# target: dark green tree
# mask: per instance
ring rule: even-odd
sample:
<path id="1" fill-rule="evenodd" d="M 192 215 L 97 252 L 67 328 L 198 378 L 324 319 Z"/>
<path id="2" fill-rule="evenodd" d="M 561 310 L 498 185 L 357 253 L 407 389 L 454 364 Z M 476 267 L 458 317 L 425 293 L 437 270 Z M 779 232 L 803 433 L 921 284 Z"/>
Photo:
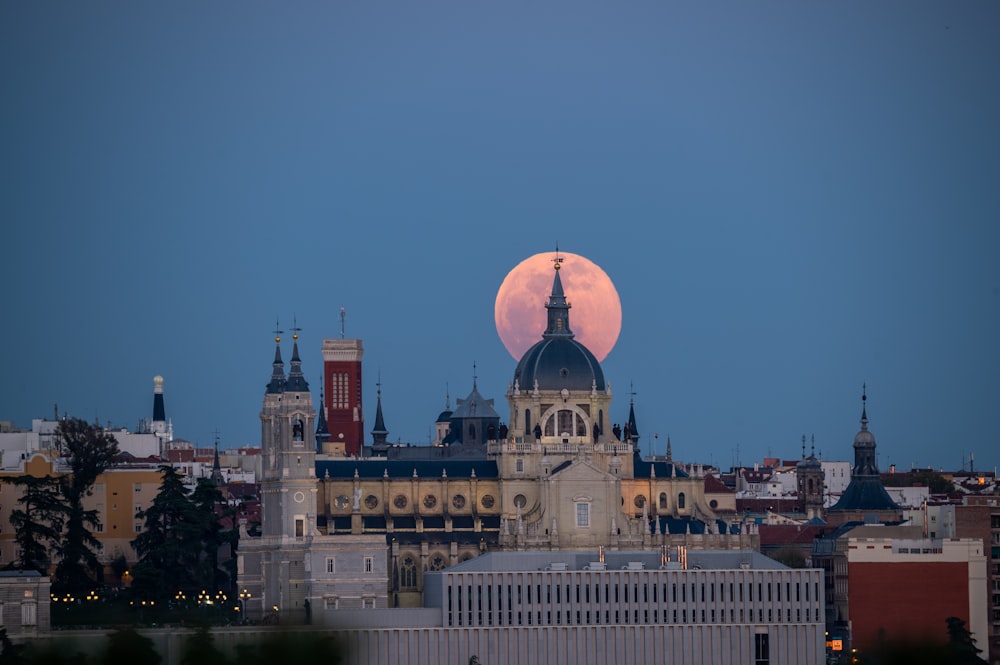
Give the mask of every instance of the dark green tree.
<path id="1" fill-rule="evenodd" d="M 341 651 L 333 637 L 329 634 L 315 633 L 283 633 L 268 633 L 259 644 L 237 646 L 237 656 L 236 661 L 242 665 L 269 665 L 276 662 L 309 663 L 328 665 L 336 665 L 342 661 Z"/>
<path id="2" fill-rule="evenodd" d="M 103 568 L 94 552 L 101 545 L 90 530 L 99 524 L 97 511 L 84 509 L 83 499 L 91 494 L 94 483 L 101 474 L 113 465 L 119 447 L 113 435 L 102 430 L 99 425 L 92 425 L 81 419 L 70 418 L 61 421 L 56 431 L 56 439 L 59 450 L 68 460 L 71 473 L 58 479 L 66 508 L 63 538 L 56 550 L 59 559 L 53 581 L 53 588 L 60 591 L 83 592 L 102 580 Z"/>
<path id="3" fill-rule="evenodd" d="M 949 639 L 948 648 L 952 656 L 951 662 L 955 665 L 987 665 L 987 662 L 978 656 L 983 651 L 976 646 L 976 642 L 968 629 L 964 620 L 955 616 L 946 618 L 947 630 Z"/>
<path id="4" fill-rule="evenodd" d="M 158 665 L 162 660 L 161 655 L 157 652 L 151 639 L 140 634 L 129 627 L 112 633 L 108 637 L 108 643 L 102 661 L 105 665 L 134 665 L 138 663 L 145 665 Z"/>
<path id="5" fill-rule="evenodd" d="M 0 627 L 0 665 L 21 665 L 24 661 L 22 654 L 25 645 L 14 644 L 8 637 L 6 628 Z"/>
<path id="6" fill-rule="evenodd" d="M 182 665 L 226 665 L 230 662 L 216 646 L 212 635 L 207 626 L 202 626 L 184 642 L 180 663 Z"/>
<path id="7" fill-rule="evenodd" d="M 190 498 L 197 521 L 202 554 L 198 572 L 202 587 L 213 592 L 228 585 L 227 576 L 219 569 L 219 549 L 228 542 L 227 535 L 223 530 L 217 507 L 223 504 L 224 498 L 221 492 L 209 479 L 199 478 Z"/>
<path id="8" fill-rule="evenodd" d="M 145 520 L 144 530 L 131 542 L 139 559 L 133 570 L 133 591 L 142 598 L 155 599 L 171 597 L 178 591 L 183 591 L 192 597 L 201 587 L 197 572 L 201 561 L 201 549 L 200 542 L 202 526 L 178 470 L 169 465 L 162 465 L 158 468 L 162 474 L 160 489 L 149 508 L 139 513 L 139 517 Z"/>
<path id="9" fill-rule="evenodd" d="M 11 511 L 9 519 L 15 531 L 15 541 L 20 551 L 20 558 L 14 565 L 23 570 L 35 570 L 48 576 L 51 561 L 50 556 L 50 549 L 58 546 L 62 531 L 66 508 L 60 489 L 59 479 L 50 476 L 40 477 L 23 475 L 3 479 L 4 481 L 20 488 L 22 493 L 17 502 L 21 507 Z"/>

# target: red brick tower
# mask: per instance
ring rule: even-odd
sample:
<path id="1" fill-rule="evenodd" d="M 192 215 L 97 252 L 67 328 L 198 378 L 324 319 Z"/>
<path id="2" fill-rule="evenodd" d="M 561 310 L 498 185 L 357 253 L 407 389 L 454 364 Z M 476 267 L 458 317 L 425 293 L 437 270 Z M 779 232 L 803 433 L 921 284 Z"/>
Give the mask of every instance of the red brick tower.
<path id="1" fill-rule="evenodd" d="M 322 350 L 324 361 L 324 397 L 330 449 L 337 450 L 342 445 L 346 456 L 360 456 L 364 441 L 364 418 L 362 404 L 362 364 L 363 348 L 361 339 L 334 338 L 324 340 Z"/>

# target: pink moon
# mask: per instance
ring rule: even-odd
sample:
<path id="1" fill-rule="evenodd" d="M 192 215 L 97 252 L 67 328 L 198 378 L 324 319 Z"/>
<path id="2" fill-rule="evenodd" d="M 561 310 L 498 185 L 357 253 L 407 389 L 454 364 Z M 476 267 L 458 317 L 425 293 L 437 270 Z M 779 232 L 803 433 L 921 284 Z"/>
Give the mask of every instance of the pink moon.
<path id="1" fill-rule="evenodd" d="M 561 262 L 560 276 L 567 299 L 570 304 L 569 325 L 577 340 L 591 351 L 599 361 L 603 361 L 614 347 L 621 331 L 622 312 L 619 295 L 608 275 L 597 265 L 585 257 L 567 252 L 560 252 Z M 495 321 L 498 334 L 505 347 L 515 360 L 519 360 L 530 347 L 540 340 L 546 326 L 547 316 L 545 306 L 551 293 L 554 276 L 554 260 L 556 253 L 538 253 L 524 260 L 511 270 L 500 285 L 495 302 Z"/>

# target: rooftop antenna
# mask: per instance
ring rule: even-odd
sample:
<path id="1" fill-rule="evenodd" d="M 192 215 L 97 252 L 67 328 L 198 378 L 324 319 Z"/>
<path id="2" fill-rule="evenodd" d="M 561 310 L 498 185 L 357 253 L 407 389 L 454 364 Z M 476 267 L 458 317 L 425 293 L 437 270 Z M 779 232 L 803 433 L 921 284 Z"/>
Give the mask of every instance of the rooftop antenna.
<path id="1" fill-rule="evenodd" d="M 341 322 L 341 338 L 345 338 L 345 326 L 346 312 L 345 307 L 341 306 L 339 314 Z"/>

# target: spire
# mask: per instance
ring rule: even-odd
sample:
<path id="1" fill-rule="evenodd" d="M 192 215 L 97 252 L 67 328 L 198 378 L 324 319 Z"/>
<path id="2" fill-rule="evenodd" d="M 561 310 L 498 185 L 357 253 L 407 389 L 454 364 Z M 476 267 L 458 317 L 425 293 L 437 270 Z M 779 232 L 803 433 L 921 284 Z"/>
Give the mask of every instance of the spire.
<path id="1" fill-rule="evenodd" d="M 290 329 L 293 333 L 293 352 L 290 364 L 291 365 L 285 390 L 288 392 L 308 392 L 309 388 L 302 372 L 301 363 L 297 344 L 298 336 L 298 332 L 302 330 L 296 324 L 293 318 L 293 327 Z"/>
<path id="2" fill-rule="evenodd" d="M 666 461 L 672 462 L 672 450 L 671 439 L 668 433 L 667 439 L 666 456 Z"/>
<path id="3" fill-rule="evenodd" d="M 326 412 L 322 386 L 322 379 L 320 382 L 321 387 L 320 392 L 320 401 L 317 419 L 317 426 L 315 435 L 316 443 L 316 449 L 317 453 L 323 453 L 323 444 L 329 441 L 330 435 L 325 414 Z"/>
<path id="4" fill-rule="evenodd" d="M 386 439 L 387 439 L 388 432 L 385 427 L 382 411 L 381 398 L 381 388 L 380 371 L 377 386 L 377 402 L 375 422 L 373 429 L 371 433 L 373 437 L 373 444 L 372 448 L 373 452 L 383 452 L 387 450 L 388 446 Z"/>
<path id="5" fill-rule="evenodd" d="M 862 432 L 867 430 L 868 419 L 866 411 L 866 383 L 863 383 L 862 406 L 863 406 L 861 420 Z"/>
<path id="6" fill-rule="evenodd" d="M 568 313 L 571 306 L 566 299 L 560 277 L 560 271 L 563 258 L 559 255 L 557 246 L 554 261 L 554 277 L 552 291 L 549 301 L 546 305 L 547 313 L 547 327 L 542 338 L 563 337 L 574 338 L 569 326 Z"/>
<path id="7" fill-rule="evenodd" d="M 284 392 L 286 381 L 284 373 L 284 364 L 281 357 L 280 350 L 280 344 L 282 331 L 278 328 L 278 323 L 276 319 L 275 340 L 276 346 L 271 380 L 267 386 L 267 393 L 272 394 L 278 394 Z"/>
<path id="8" fill-rule="evenodd" d="M 221 467 L 219 455 L 219 432 L 216 431 L 214 446 L 214 453 L 213 466 L 211 476 L 211 483 L 217 487 L 224 485 L 225 482 L 221 472 Z"/>
<path id="9" fill-rule="evenodd" d="M 630 383 L 630 406 L 629 415 L 626 428 L 627 440 L 634 445 L 638 442 L 639 436 L 634 413 L 634 396 L 636 395 Z"/>
<path id="10" fill-rule="evenodd" d="M 806 459 L 805 452 L 806 439 L 806 435 L 804 433 L 802 436 L 802 448 L 801 459 Z"/>

